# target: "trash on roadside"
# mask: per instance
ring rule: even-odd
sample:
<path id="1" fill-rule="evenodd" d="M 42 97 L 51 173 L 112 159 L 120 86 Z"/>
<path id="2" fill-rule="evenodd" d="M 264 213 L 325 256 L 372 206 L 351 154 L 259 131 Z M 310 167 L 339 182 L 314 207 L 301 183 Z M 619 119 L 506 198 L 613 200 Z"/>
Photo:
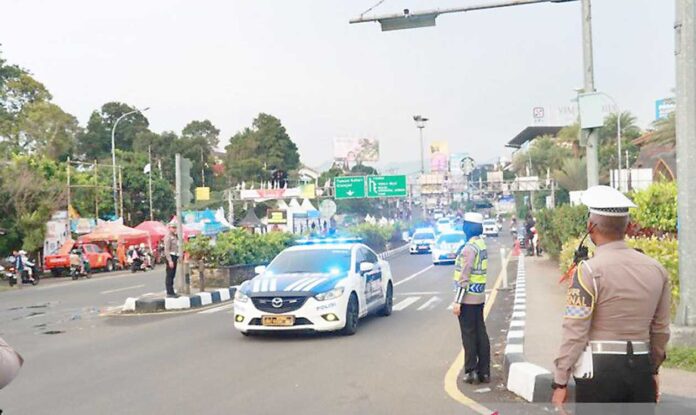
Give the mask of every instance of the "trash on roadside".
<path id="1" fill-rule="evenodd" d="M 475 390 L 476 393 L 484 393 L 491 392 L 491 388 L 487 387 L 483 388 L 480 388 Z"/>

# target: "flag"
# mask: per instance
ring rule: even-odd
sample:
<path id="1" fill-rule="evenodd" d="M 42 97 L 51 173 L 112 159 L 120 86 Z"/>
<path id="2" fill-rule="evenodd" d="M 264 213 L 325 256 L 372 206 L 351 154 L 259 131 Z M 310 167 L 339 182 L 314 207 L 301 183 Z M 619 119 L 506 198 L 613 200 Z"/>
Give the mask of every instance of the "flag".
<path id="1" fill-rule="evenodd" d="M 143 173 L 146 174 L 150 172 L 151 170 L 151 164 L 149 163 L 147 164 L 146 164 L 143 170 Z"/>

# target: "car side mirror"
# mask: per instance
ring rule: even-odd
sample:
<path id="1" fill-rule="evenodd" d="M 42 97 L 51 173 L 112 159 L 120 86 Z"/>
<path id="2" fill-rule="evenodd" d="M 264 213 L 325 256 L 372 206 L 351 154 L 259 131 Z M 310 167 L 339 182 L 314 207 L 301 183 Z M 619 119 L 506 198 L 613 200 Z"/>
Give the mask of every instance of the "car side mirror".
<path id="1" fill-rule="evenodd" d="M 370 272 L 374 270 L 375 266 L 373 263 L 369 262 L 363 262 L 361 263 L 360 264 L 360 273 L 366 273 Z"/>
<path id="2" fill-rule="evenodd" d="M 266 266 L 262 265 L 258 265 L 260 266 L 256 266 L 254 269 L 255 274 L 258 275 L 263 274 L 266 270 Z"/>

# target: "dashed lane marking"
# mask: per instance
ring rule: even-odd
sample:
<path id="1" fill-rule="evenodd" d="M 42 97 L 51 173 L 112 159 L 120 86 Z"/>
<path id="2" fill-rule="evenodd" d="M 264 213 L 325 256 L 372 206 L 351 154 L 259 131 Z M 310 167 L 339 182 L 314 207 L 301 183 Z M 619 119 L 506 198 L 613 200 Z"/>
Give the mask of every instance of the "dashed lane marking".
<path id="1" fill-rule="evenodd" d="M 231 304 L 227 304 L 212 308 L 198 312 L 198 314 L 210 314 L 231 309 L 235 306 L 234 305 L 233 303 Z"/>
<path id="2" fill-rule="evenodd" d="M 100 294 L 109 294 L 133 289 L 138 288 L 145 287 L 145 284 L 141 284 L 137 285 L 125 287 L 124 287 L 116 289 L 101 291 Z"/>
<path id="3" fill-rule="evenodd" d="M 422 274 L 435 267 L 433 266 L 435 265 L 431 265 L 421 270 L 395 283 L 394 282 L 394 286 L 398 286 L 413 279 Z"/>
<path id="4" fill-rule="evenodd" d="M 437 296 L 434 296 L 420 306 L 417 310 L 419 311 L 433 309 L 438 303 L 443 302 L 441 298 Z"/>

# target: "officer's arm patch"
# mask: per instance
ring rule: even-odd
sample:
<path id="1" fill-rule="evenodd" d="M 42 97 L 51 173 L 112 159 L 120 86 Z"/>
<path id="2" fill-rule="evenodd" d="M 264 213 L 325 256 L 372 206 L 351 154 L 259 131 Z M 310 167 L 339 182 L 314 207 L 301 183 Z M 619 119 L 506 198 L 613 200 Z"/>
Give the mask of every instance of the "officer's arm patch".
<path id="1" fill-rule="evenodd" d="M 564 317 L 568 318 L 579 319 L 587 319 L 591 317 L 594 308 L 595 298 L 593 292 L 586 285 L 583 280 L 582 269 L 582 265 L 579 265 L 575 274 L 571 285 L 568 290 Z"/>

